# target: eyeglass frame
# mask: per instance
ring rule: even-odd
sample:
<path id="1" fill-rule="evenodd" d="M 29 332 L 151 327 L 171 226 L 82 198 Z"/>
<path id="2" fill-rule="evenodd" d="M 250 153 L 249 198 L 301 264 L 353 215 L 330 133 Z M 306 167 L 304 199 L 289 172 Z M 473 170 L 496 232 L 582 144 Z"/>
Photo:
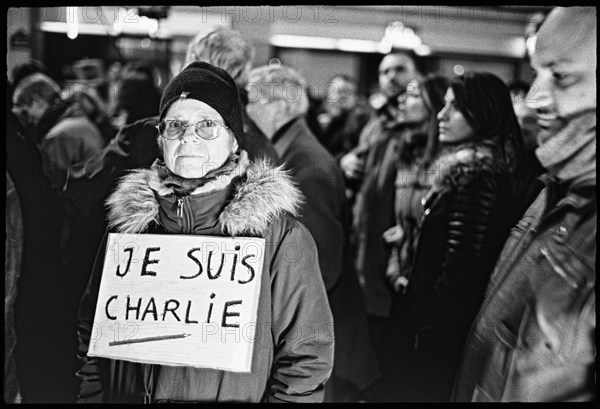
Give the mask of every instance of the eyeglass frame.
<path id="1" fill-rule="evenodd" d="M 160 136 L 161 137 L 166 140 L 178 140 L 182 139 L 185 133 L 190 126 L 194 125 L 194 134 L 200 138 L 206 140 L 212 140 L 217 139 L 221 134 L 221 130 L 217 135 L 213 137 L 207 137 L 202 135 L 197 132 L 197 128 L 198 124 L 204 121 L 211 121 L 217 123 L 221 128 L 226 129 L 230 129 L 230 127 L 222 123 L 218 120 L 210 118 L 204 118 L 193 124 L 179 119 L 163 120 L 158 123 L 155 127 L 157 129 Z M 181 133 L 177 138 L 168 138 L 164 136 L 160 129 L 161 124 L 175 121 L 181 121 L 184 125 L 183 131 Z"/>

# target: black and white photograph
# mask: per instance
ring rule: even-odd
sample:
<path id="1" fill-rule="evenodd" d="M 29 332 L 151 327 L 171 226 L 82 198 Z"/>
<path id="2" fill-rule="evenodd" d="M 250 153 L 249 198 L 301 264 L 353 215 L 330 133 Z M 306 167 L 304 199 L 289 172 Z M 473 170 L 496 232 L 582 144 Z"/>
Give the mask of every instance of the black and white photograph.
<path id="1" fill-rule="evenodd" d="M 7 47 L 4 356 L 4 402 L 9 404 L 140 403 L 351 403 L 588 402 L 596 400 L 596 126 L 597 8 L 589 5 L 227 5 L 91 5 L 45 6 L 6 5 Z"/>

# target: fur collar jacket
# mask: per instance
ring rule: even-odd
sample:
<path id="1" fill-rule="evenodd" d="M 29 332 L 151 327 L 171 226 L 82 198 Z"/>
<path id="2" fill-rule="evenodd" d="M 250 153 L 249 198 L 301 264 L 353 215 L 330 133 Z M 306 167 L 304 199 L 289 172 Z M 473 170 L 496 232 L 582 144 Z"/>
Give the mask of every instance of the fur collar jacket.
<path id="1" fill-rule="evenodd" d="M 222 234 L 233 236 L 251 236 L 264 237 L 272 223 L 286 214 L 297 217 L 303 201 L 302 194 L 283 167 L 274 167 L 266 160 L 249 161 L 243 151 L 238 164 L 231 172 L 208 183 L 184 198 L 177 198 L 172 188 L 165 185 L 160 178 L 156 168 L 135 170 L 123 177 L 107 201 L 109 227 L 116 232 L 136 234 L 143 233 L 156 226 L 165 226 L 165 218 L 174 220 L 179 216 L 177 205 L 185 201 L 189 219 L 193 219 L 205 206 L 210 195 L 214 201 L 215 193 L 220 204 L 215 214 Z M 192 229 L 186 233 L 192 233 L 196 230 Z"/>

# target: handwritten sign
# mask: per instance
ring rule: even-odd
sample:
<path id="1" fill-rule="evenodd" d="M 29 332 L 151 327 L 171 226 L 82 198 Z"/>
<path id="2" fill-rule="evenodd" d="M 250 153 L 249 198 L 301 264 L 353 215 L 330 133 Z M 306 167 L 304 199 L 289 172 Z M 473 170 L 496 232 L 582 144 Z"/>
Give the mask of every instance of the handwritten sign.
<path id="1" fill-rule="evenodd" d="M 265 245 L 264 239 L 182 235 L 124 234 L 110 233 L 109 237 L 88 355 L 136 362 L 211 368 L 235 372 L 250 372 Z"/>

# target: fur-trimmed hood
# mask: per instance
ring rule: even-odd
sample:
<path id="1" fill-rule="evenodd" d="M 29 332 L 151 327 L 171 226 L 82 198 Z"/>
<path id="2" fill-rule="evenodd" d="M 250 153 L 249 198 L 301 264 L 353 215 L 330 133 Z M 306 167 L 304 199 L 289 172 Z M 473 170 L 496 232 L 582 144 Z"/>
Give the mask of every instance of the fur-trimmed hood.
<path id="1" fill-rule="evenodd" d="M 230 175 L 226 184 L 233 183 L 233 196 L 219 216 L 223 234 L 234 236 L 242 236 L 246 235 L 263 237 L 272 223 L 285 214 L 297 217 L 304 198 L 288 172 L 281 167 L 274 167 L 266 160 L 258 160 L 249 164 L 243 161 Z M 107 200 L 109 228 L 114 229 L 118 232 L 136 234 L 146 232 L 153 223 L 159 224 L 159 204 L 157 196 L 174 195 L 173 189 L 164 185 L 155 169 L 138 169 L 120 179 L 117 187 Z M 213 188 L 226 187 L 212 185 Z"/>

